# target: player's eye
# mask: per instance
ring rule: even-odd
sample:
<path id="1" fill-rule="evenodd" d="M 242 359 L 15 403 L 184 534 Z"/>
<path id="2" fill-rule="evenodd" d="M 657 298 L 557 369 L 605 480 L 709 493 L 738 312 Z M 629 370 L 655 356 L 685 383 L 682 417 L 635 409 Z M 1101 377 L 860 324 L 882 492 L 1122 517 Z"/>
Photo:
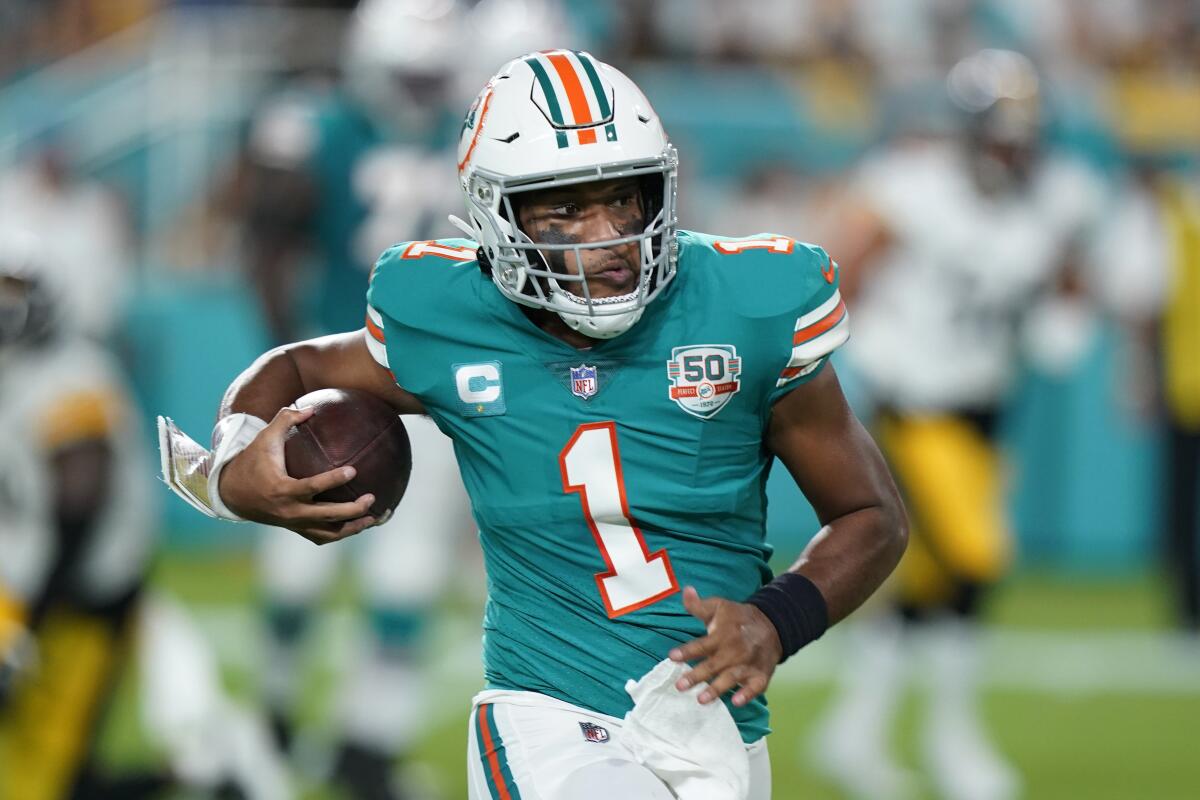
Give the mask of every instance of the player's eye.
<path id="1" fill-rule="evenodd" d="M 638 201 L 637 193 L 634 191 L 630 191 L 615 196 L 609 201 L 609 205 L 614 208 L 626 209 L 635 206 Z"/>
<path id="2" fill-rule="evenodd" d="M 574 203 L 563 203 L 552 208 L 551 213 L 556 216 L 574 216 L 578 214 L 580 210 L 578 205 Z"/>

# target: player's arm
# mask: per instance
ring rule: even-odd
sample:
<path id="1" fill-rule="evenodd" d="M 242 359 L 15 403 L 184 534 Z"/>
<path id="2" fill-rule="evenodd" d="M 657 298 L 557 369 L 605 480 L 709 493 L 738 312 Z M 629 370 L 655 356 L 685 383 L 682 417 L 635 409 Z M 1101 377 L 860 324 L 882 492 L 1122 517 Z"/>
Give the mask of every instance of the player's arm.
<path id="1" fill-rule="evenodd" d="M 691 587 L 685 589 L 684 602 L 688 611 L 706 623 L 708 634 L 672 651 L 673 660 L 699 660 L 692 671 L 681 679 L 679 689 L 709 681 L 700 702 L 710 702 L 735 687 L 740 687 L 732 702 L 741 706 L 765 690 L 778 663 L 858 607 L 880 586 L 897 564 L 907 543 L 907 522 L 902 502 L 879 450 L 848 407 L 833 369 L 827 366 L 811 380 L 787 393 L 772 408 L 765 444 L 781 460 L 813 506 L 823 527 L 787 573 L 744 603 L 713 597 L 701 599 Z"/>
<path id="2" fill-rule="evenodd" d="M 312 410 L 299 411 L 289 407 L 298 398 L 320 388 L 362 389 L 386 401 L 400 414 L 425 413 L 419 399 L 397 386 L 390 372 L 373 358 L 365 342 L 365 329 L 281 346 L 261 356 L 231 384 L 222 401 L 218 421 L 240 413 L 271 422 L 219 472 L 218 487 L 221 502 L 241 518 L 288 528 L 319 544 L 339 540 L 368 528 L 377 521 L 366 514 L 374 498 L 367 494 L 350 503 L 312 502 L 314 496 L 352 480 L 354 467 L 344 467 L 304 479 L 289 478 L 284 465 L 283 448 L 288 429 L 311 416 Z"/>
<path id="3" fill-rule="evenodd" d="M 900 560 L 907 542 L 907 518 L 900 496 L 879 449 L 848 406 L 833 368 L 827 367 L 810 382 L 785 395 L 774 407 L 767 433 L 767 445 L 786 467 L 815 510 L 822 528 L 789 571 L 807 577 L 819 590 L 827 606 L 828 622 L 832 626 L 861 605 L 884 581 Z"/>

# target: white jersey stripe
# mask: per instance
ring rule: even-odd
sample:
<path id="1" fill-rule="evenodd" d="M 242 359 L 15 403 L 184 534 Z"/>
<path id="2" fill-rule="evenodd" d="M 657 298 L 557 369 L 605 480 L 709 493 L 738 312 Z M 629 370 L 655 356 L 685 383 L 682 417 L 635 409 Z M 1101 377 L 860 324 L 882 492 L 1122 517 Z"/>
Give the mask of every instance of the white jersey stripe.
<path id="1" fill-rule="evenodd" d="M 795 331 L 799 331 L 812 325 L 820 321 L 830 314 L 838 305 L 841 301 L 840 290 L 835 290 L 832 296 L 816 309 L 800 317 L 796 322 Z"/>
<path id="2" fill-rule="evenodd" d="M 821 360 L 847 341 L 849 337 L 849 328 L 848 317 L 844 317 L 840 322 L 828 331 L 815 338 L 793 348 L 792 356 L 777 381 L 776 386 L 781 387 L 792 381 L 811 373 L 818 365 Z"/>
<path id="3" fill-rule="evenodd" d="M 848 340 L 850 331 L 847 315 L 828 331 L 812 339 L 794 347 L 787 368 L 804 366 L 830 353 Z"/>
<path id="4" fill-rule="evenodd" d="M 390 369 L 385 345 L 377 340 L 364 328 L 363 335 L 369 351 L 374 359 L 382 366 Z"/>

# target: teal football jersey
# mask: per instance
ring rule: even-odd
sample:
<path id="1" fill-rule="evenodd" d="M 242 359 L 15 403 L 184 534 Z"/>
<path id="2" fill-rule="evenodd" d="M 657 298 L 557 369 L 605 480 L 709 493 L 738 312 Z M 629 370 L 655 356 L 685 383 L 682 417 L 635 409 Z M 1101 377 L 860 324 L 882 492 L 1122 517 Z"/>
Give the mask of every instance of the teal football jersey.
<path id="1" fill-rule="evenodd" d="M 475 243 L 465 239 L 405 243 L 388 250 L 376 265 L 369 288 L 368 344 L 404 389 L 419 397 L 440 428 L 451 437 L 477 522 L 487 569 L 489 597 L 484 618 L 484 667 L 489 687 L 536 691 L 619 718 L 632 706 L 623 686 L 666 657 L 671 648 L 706 632 L 682 606 L 681 586 L 741 602 L 770 578 L 770 546 L 764 541 L 766 479 L 772 458 L 762 441 L 773 402 L 811 377 L 849 333 L 836 267 L 822 249 L 770 234 L 733 240 L 680 231 L 678 275 L 628 332 L 581 351 L 545 333 L 497 290 L 475 261 Z M 767 701 L 761 698 L 741 708 L 729 707 L 747 743 L 768 733 Z"/>
<path id="2" fill-rule="evenodd" d="M 270 132 L 285 132 L 280 152 L 270 152 L 271 163 L 299 170 L 310 177 L 317 197 L 311 227 L 315 273 L 303 286 L 302 316 L 319 333 L 353 330 L 360 324 L 363 292 L 375 252 L 365 246 L 371 239 L 368 227 L 376 216 L 397 227 L 418 236 L 431 235 L 453 205 L 446 202 L 446 192 L 423 191 L 419 202 L 400 196 L 387 186 L 388 181 L 419 182 L 426 177 L 408 170 L 397 172 L 393 153 L 408 153 L 408 160 L 443 158 L 452 172 L 453 168 L 443 149 L 457 140 L 457 113 L 452 127 L 445 121 L 431 132 L 407 136 L 374 120 L 366 108 L 343 89 L 303 85 L 287 89 L 262 109 L 254 125 Z"/>

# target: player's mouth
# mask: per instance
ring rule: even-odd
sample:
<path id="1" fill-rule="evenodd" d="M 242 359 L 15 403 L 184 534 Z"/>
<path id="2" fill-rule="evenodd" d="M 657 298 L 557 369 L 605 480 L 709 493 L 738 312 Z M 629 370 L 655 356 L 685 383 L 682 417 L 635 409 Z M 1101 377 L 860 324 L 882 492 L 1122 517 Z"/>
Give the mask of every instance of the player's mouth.
<path id="1" fill-rule="evenodd" d="M 626 294 L 632 291 L 636 283 L 636 274 L 628 265 L 621 263 L 609 263 L 604 268 L 587 273 L 587 278 L 590 289 L 594 292 L 601 288 L 611 290 L 611 294 Z"/>

